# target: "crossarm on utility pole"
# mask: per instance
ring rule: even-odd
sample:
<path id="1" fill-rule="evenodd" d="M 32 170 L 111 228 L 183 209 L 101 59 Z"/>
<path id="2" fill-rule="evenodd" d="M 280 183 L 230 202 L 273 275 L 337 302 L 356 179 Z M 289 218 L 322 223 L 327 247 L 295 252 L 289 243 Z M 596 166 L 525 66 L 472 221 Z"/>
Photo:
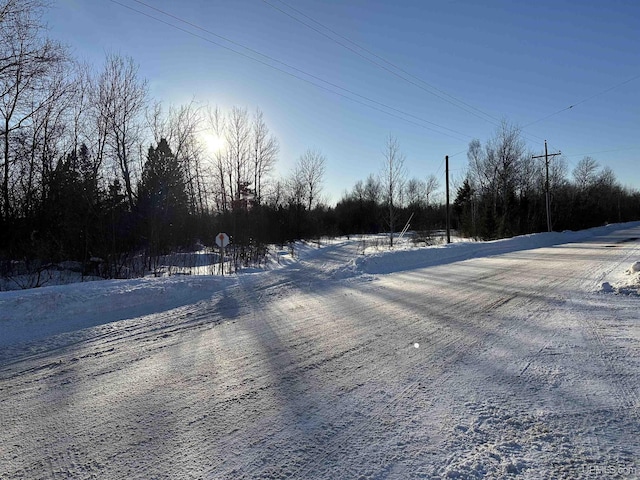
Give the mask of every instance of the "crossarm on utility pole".
<path id="1" fill-rule="evenodd" d="M 537 156 L 532 156 L 533 159 L 541 158 L 545 158 L 546 176 L 545 184 L 546 198 L 546 208 L 547 224 L 548 232 L 552 231 L 551 217 L 550 204 L 550 198 L 549 175 L 549 157 L 553 157 L 558 155 L 562 155 L 560 151 L 556 153 L 549 154 L 547 147 L 547 142 L 545 139 L 545 154 Z"/>

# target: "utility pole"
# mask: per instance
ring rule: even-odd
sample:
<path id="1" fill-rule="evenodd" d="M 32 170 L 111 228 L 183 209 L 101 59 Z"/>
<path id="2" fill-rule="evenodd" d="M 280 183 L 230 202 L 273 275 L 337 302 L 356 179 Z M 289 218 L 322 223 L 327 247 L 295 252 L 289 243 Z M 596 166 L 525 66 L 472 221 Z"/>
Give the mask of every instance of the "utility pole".
<path id="1" fill-rule="evenodd" d="M 449 181 L 449 156 L 445 156 L 446 166 L 446 226 L 447 244 L 451 243 L 450 230 L 450 204 Z"/>
<path id="2" fill-rule="evenodd" d="M 560 151 L 556 153 L 549 154 L 547 147 L 547 142 L 545 139 L 545 154 L 537 156 L 532 156 L 533 159 L 541 158 L 545 158 L 546 176 L 545 186 L 546 194 L 546 211 L 548 232 L 552 231 L 551 221 L 550 200 L 549 174 L 549 157 L 553 157 L 558 155 L 562 155 Z"/>

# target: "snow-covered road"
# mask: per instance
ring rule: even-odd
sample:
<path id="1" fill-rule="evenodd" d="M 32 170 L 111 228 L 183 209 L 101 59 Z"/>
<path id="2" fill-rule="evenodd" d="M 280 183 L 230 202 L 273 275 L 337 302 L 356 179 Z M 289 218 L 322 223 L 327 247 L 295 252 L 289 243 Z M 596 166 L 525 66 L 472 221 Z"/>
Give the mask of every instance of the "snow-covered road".
<path id="1" fill-rule="evenodd" d="M 178 308 L 101 325 L 47 339 L 6 347 L 0 365 L 0 478 L 206 479 L 291 478 L 307 479 L 516 478 L 638 478 L 640 466 L 640 297 L 627 289 L 624 294 L 604 293 L 601 285 L 624 280 L 624 270 L 640 258 L 640 228 L 636 225 L 580 237 L 583 241 L 531 249 L 536 240 L 444 249 L 434 257 L 428 250 L 371 257 L 365 264 L 359 243 L 346 241 L 319 250 L 302 261 L 271 272 L 242 275 Z"/>

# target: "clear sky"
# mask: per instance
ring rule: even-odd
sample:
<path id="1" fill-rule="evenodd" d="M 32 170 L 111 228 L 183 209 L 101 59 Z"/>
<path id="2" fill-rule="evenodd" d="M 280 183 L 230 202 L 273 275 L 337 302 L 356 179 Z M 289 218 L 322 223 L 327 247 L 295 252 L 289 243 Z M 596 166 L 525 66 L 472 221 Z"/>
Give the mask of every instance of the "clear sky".
<path id="1" fill-rule="evenodd" d="M 152 97 L 168 105 L 196 100 L 226 109 L 234 105 L 264 111 L 265 120 L 282 145 L 277 171 L 284 176 L 307 147 L 320 149 L 328 159 L 325 192 L 334 203 L 358 181 L 380 170 L 385 137 L 391 133 L 399 140 L 410 176 L 423 178 L 436 173 L 444 184 L 444 155 L 451 156 L 452 177 L 459 179 L 467 165 L 466 152 L 469 141 L 476 137 L 483 143 L 493 135 L 502 119 L 520 126 L 529 147 L 542 154 L 546 138 L 552 151 L 562 150 L 570 169 L 585 155 L 593 156 L 601 165 L 612 167 L 621 183 L 640 190 L 640 1 L 583 1 L 367 0 L 161 0 L 55 0 L 47 18 L 51 36 L 69 45 L 76 56 L 100 67 L 107 51 L 130 55 L 139 63 L 141 75 L 149 80 Z M 132 10 L 134 9 L 191 32 L 197 37 Z M 353 49 L 348 49 L 321 34 L 318 30 Z M 165 16 L 144 3 L 174 16 Z"/>

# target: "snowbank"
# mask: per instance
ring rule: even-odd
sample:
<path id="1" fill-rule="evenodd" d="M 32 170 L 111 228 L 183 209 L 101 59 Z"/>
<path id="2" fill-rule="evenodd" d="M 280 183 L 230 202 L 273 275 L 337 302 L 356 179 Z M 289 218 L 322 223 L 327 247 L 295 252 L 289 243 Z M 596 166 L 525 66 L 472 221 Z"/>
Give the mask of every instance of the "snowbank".
<path id="1" fill-rule="evenodd" d="M 124 280 L 109 280 L 53 286 L 27 290 L 0 292 L 0 347 L 43 338 L 53 335 L 169 310 L 210 298 L 212 294 L 235 280 L 228 277 L 208 276 L 173 276 L 173 277 Z"/>
<path id="2" fill-rule="evenodd" d="M 485 242 L 467 241 L 459 241 L 439 246 L 407 248 L 406 243 L 393 250 L 368 250 L 366 255 L 360 256 L 351 263 L 336 271 L 335 276 L 341 278 L 359 274 L 379 275 L 415 269 L 442 265 L 476 258 L 487 257 L 521 251 L 583 241 L 600 237 L 608 236 L 607 241 L 617 241 L 610 234 L 619 230 L 640 226 L 640 222 L 623 224 L 613 224 L 576 232 L 572 231 L 531 234 L 505 239 Z"/>
<path id="3" fill-rule="evenodd" d="M 640 261 L 635 261 L 627 270 L 623 271 L 621 269 L 611 273 L 609 280 L 602 283 L 601 292 L 606 293 L 610 293 L 624 295 L 631 295 L 640 296 Z"/>

